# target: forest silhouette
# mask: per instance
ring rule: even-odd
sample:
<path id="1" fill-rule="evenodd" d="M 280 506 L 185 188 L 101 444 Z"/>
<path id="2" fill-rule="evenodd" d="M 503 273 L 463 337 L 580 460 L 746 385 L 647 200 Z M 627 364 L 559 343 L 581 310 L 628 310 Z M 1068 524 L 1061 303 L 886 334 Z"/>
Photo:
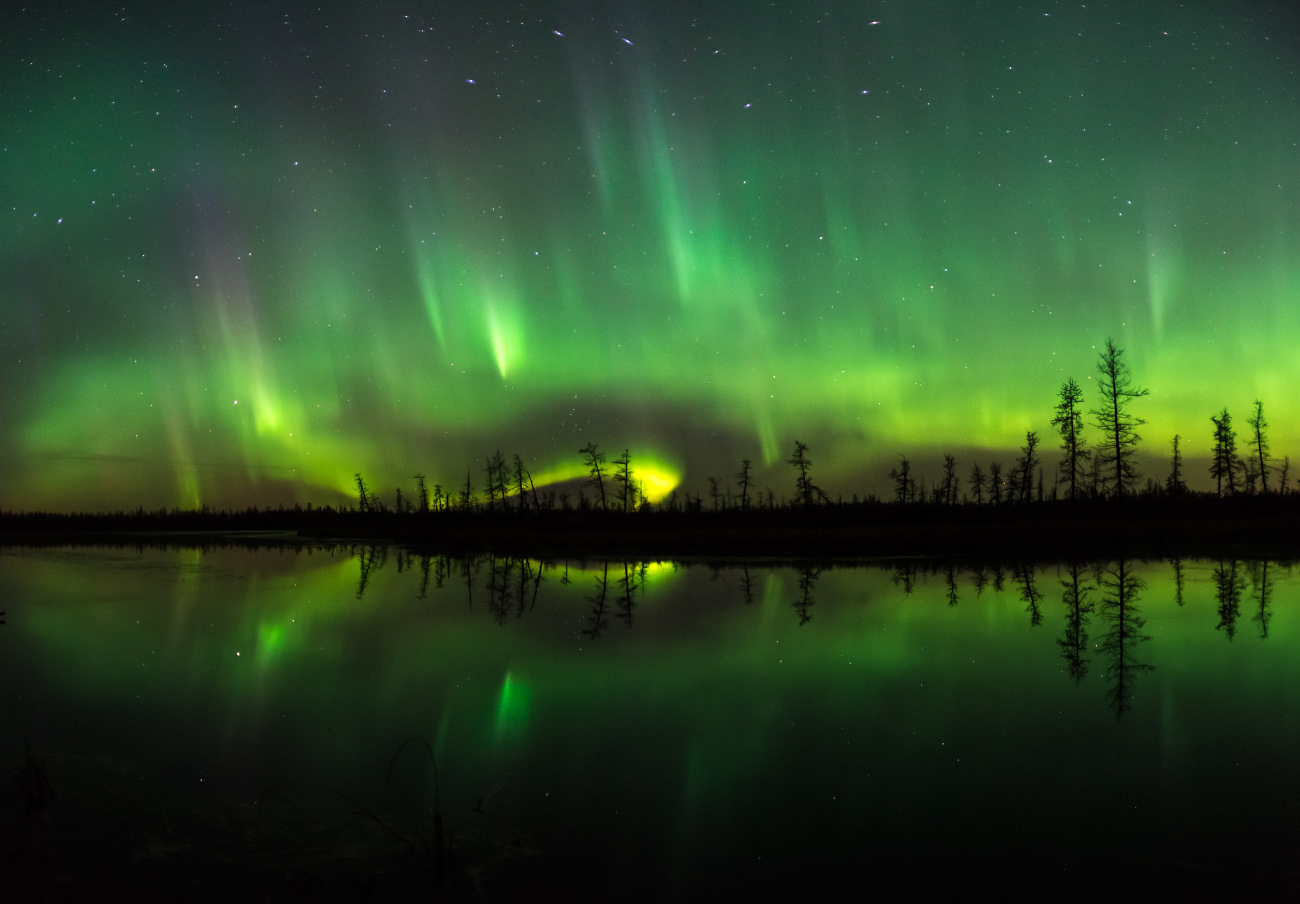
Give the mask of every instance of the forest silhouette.
<path id="1" fill-rule="evenodd" d="M 1004 547 L 1037 556 L 1061 549 L 1162 554 L 1215 553 L 1234 543 L 1266 552 L 1300 546 L 1289 527 L 1300 508 L 1300 487 L 1292 486 L 1288 458 L 1273 458 L 1262 401 L 1254 402 L 1242 455 L 1228 408 L 1210 417 L 1212 492 L 1188 489 L 1182 435 L 1171 437 L 1168 471 L 1162 478 L 1141 475 L 1135 459 L 1141 446 L 1139 404 L 1150 392 L 1136 384 L 1121 350 L 1108 338 L 1096 361 L 1098 398 L 1087 410 L 1081 386 L 1072 376 L 1060 386 L 1051 420 L 1061 454 L 1054 468 L 1044 462 L 1042 437 L 1030 428 L 1012 464 L 974 462 L 964 480 L 955 456 L 945 455 L 940 473 L 927 481 L 905 454 L 888 473 L 891 491 L 885 499 L 873 493 L 831 496 L 817 482 L 812 449 L 795 438 L 789 459 L 792 495 L 755 485 L 751 458 L 741 459 L 731 481 L 709 476 L 707 495 L 677 490 L 652 503 L 638 478 L 636 458 L 627 447 L 613 459 L 593 440 L 576 449 L 585 477 L 538 488 L 521 454 L 492 453 L 481 470 L 468 466 L 463 483 L 448 487 L 417 473 L 406 491 L 398 486 L 387 499 L 357 472 L 353 505 L 145 511 L 101 513 L 0 512 L 0 535 L 33 537 L 83 534 L 254 531 L 296 531 L 306 536 L 380 538 L 441 545 L 609 552 L 836 555 L 980 552 Z"/>

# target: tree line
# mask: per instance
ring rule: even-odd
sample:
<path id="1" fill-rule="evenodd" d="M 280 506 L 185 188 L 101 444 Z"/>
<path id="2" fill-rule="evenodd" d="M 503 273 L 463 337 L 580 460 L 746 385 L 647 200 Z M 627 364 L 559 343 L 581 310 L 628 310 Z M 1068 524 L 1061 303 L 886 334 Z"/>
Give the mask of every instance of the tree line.
<path id="1" fill-rule="evenodd" d="M 1135 462 L 1141 439 L 1138 428 L 1147 422 L 1135 414 L 1132 404 L 1150 394 L 1148 389 L 1136 386 L 1120 348 L 1108 339 L 1097 364 L 1100 400 L 1092 408 L 1085 408 L 1083 389 L 1072 376 L 1059 387 L 1051 424 L 1058 436 L 1061 456 L 1049 498 L 1072 500 L 1119 500 L 1133 496 L 1176 496 L 1190 494 L 1185 475 L 1183 436 L 1172 436 L 1170 470 L 1163 483 L 1148 477 L 1144 484 Z M 1227 408 L 1210 418 L 1213 426 L 1210 469 L 1217 497 L 1292 492 L 1288 482 L 1289 458 L 1272 459 L 1262 401 L 1256 401 L 1249 421 L 1248 454 L 1238 455 L 1237 435 Z M 1004 474 L 1000 463 L 992 462 L 986 471 L 976 462 L 967 480 L 966 500 L 979 504 L 1025 503 L 1047 499 L 1038 432 L 1029 429 L 1012 468 Z M 918 486 L 907 457 L 901 455 L 899 465 L 890 472 L 896 503 L 927 502 L 925 491 Z M 927 501 L 950 504 L 958 503 L 959 483 L 954 456 L 945 455 L 942 475 Z M 1101 435 L 1095 447 L 1090 446 L 1085 432 L 1090 423 Z M 1270 487 L 1270 474 L 1276 478 Z"/>
<path id="2" fill-rule="evenodd" d="M 1041 439 L 1036 430 L 1027 430 L 1015 461 L 1005 470 L 1000 462 L 973 465 L 963 484 L 954 455 L 945 454 L 941 474 L 928 490 L 905 454 L 888 473 L 894 504 L 1011 505 L 1051 500 L 1118 500 L 1138 496 L 1177 496 L 1191 493 L 1185 479 L 1183 436 L 1172 437 L 1170 471 L 1163 482 L 1141 476 L 1135 460 L 1142 438 L 1138 431 L 1146 422 L 1134 408 L 1150 391 L 1136 384 L 1121 349 L 1108 338 L 1096 364 L 1098 397 L 1089 409 L 1081 386 L 1072 376 L 1059 387 L 1050 423 L 1059 441 L 1060 459 L 1048 490 Z M 499 451 L 487 458 L 481 496 L 470 467 L 464 483 L 455 488 L 429 487 L 424 476 L 417 473 L 413 497 L 396 490 L 393 506 L 400 513 L 454 512 L 523 513 L 571 509 L 623 514 L 649 510 L 688 511 L 818 506 L 836 503 L 814 480 L 809 445 L 796 439 L 788 463 L 793 469 L 794 495 L 788 502 L 768 488 L 757 490 L 751 459 L 742 459 L 732 485 L 710 476 L 708 496 L 674 491 L 656 506 L 646 496 L 627 448 L 612 462 L 598 444 L 590 441 L 578 450 L 585 476 L 577 499 L 551 488 L 540 494 L 519 453 L 508 463 Z M 1291 493 L 1288 483 L 1289 459 L 1272 459 L 1262 402 L 1257 400 L 1247 421 L 1246 454 L 1238 453 L 1238 436 L 1227 408 L 1212 417 L 1210 473 L 1217 497 Z M 389 511 L 358 473 L 355 477 L 359 509 L 364 512 Z M 881 501 L 872 494 L 861 500 L 855 494 L 853 501 Z M 1090 426 L 1097 431 L 1091 444 L 1087 431 Z"/>

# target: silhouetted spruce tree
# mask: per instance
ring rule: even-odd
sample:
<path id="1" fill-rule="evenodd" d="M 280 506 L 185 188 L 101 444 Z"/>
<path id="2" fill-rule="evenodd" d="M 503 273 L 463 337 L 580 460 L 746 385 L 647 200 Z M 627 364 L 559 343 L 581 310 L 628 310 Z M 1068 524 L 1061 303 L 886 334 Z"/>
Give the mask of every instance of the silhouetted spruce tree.
<path id="1" fill-rule="evenodd" d="M 808 476 L 812 462 L 807 457 L 808 446 L 796 439 L 794 452 L 789 462 L 797 471 L 796 484 L 797 498 L 806 506 L 812 506 L 815 496 L 815 487 Z"/>
<path id="2" fill-rule="evenodd" d="M 1254 495 L 1256 491 L 1255 486 L 1260 475 L 1253 457 L 1239 459 L 1239 472 L 1242 476 L 1243 485 L 1247 494 Z"/>
<path id="3" fill-rule="evenodd" d="M 1082 492 L 1085 472 L 1090 454 L 1082 433 L 1084 426 L 1082 403 L 1083 397 L 1082 390 L 1074 379 L 1070 378 L 1061 386 L 1052 424 L 1058 429 L 1062 442 L 1060 447 L 1064 455 L 1060 464 L 1060 474 L 1068 488 L 1066 497 L 1074 501 Z"/>
<path id="4" fill-rule="evenodd" d="M 503 455 L 499 450 L 492 456 L 488 457 L 485 469 L 487 480 L 486 487 L 488 512 L 495 512 L 497 500 L 500 500 L 502 511 L 506 508 L 505 463 Z"/>
<path id="5" fill-rule="evenodd" d="M 1004 501 L 1009 504 L 1019 502 L 1023 486 L 1023 472 L 1018 458 L 1007 472 L 1004 482 Z"/>
<path id="6" fill-rule="evenodd" d="M 1129 411 L 1130 403 L 1149 394 L 1147 388 L 1135 388 L 1127 366 L 1122 360 L 1123 352 L 1108 338 L 1098 361 L 1100 403 L 1091 412 L 1095 419 L 1094 423 L 1103 433 L 1103 442 L 1096 451 L 1097 462 L 1114 498 L 1119 499 L 1131 491 L 1139 476 L 1133 459 L 1141 436 L 1135 430 L 1146 421 L 1132 415 Z"/>
<path id="7" fill-rule="evenodd" d="M 948 505 L 955 505 L 957 501 L 958 487 L 958 479 L 955 472 L 956 466 L 954 456 L 945 454 L 944 459 L 944 475 L 940 489 L 941 503 Z"/>
<path id="8" fill-rule="evenodd" d="M 1257 461 L 1262 490 L 1264 494 L 1268 494 L 1268 483 L 1267 479 L 1268 467 L 1269 444 L 1266 432 L 1268 425 L 1262 413 L 1262 403 L 1256 399 L 1253 413 L 1248 423 L 1252 431 L 1252 437 L 1249 444 L 1254 451 L 1252 458 Z"/>
<path id="9" fill-rule="evenodd" d="M 997 461 L 990 464 L 989 475 L 989 493 L 991 502 L 995 505 L 1000 505 L 1002 501 L 1002 489 L 1001 466 Z"/>
<path id="10" fill-rule="evenodd" d="M 1095 456 L 1090 459 L 1087 471 L 1088 496 L 1094 500 L 1102 498 L 1103 479 L 1100 465 Z"/>
<path id="11" fill-rule="evenodd" d="M 519 514 L 523 514 L 526 509 L 528 484 L 531 484 L 531 477 L 523 466 L 520 454 L 514 453 L 513 460 L 514 465 L 512 485 L 511 489 L 517 494 L 518 505 L 517 510 Z"/>
<path id="12" fill-rule="evenodd" d="M 466 482 L 460 494 L 460 506 L 462 511 L 468 512 L 475 503 L 475 499 L 473 494 L 472 477 L 472 468 L 467 470 Z"/>
<path id="13" fill-rule="evenodd" d="M 1035 470 L 1041 462 L 1035 453 L 1039 440 L 1035 431 L 1027 431 L 1025 444 L 1021 449 L 1021 456 L 1017 459 L 1016 472 L 1019 479 L 1018 491 L 1020 504 L 1026 504 L 1032 501 L 1033 481 Z"/>
<path id="14" fill-rule="evenodd" d="M 605 468 L 605 455 L 600 452 L 597 444 L 589 442 L 579 450 L 589 471 L 588 484 L 594 485 L 598 490 L 602 512 L 607 510 L 606 497 L 604 482 Z"/>
<path id="15" fill-rule="evenodd" d="M 430 499 L 424 475 L 418 474 L 414 476 L 417 483 L 417 501 L 418 511 L 422 514 L 428 513 L 430 508 Z"/>
<path id="16" fill-rule="evenodd" d="M 371 509 L 371 496 L 366 487 L 363 479 L 361 473 L 356 473 L 355 478 L 358 494 L 359 512 L 369 512 Z"/>
<path id="17" fill-rule="evenodd" d="M 633 500 L 635 496 L 635 487 L 632 480 L 632 471 L 630 465 L 630 453 L 626 448 L 621 457 L 615 461 L 615 470 L 612 478 L 620 485 L 617 496 L 620 509 L 625 513 L 631 511 L 633 507 Z"/>
<path id="18" fill-rule="evenodd" d="M 1229 495 L 1234 495 L 1237 490 L 1236 479 L 1239 463 L 1236 453 L 1236 434 L 1231 424 L 1231 416 L 1225 406 L 1218 417 L 1211 416 L 1211 420 L 1214 425 L 1214 442 L 1210 467 L 1210 476 L 1216 480 L 1216 492 L 1219 497 L 1224 496 L 1225 486 Z"/>
<path id="19" fill-rule="evenodd" d="M 741 505 L 742 511 L 747 511 L 749 506 L 749 495 L 751 463 L 751 459 L 742 459 L 741 464 L 741 469 L 736 475 L 739 484 Z"/>
<path id="20" fill-rule="evenodd" d="M 894 482 L 896 503 L 907 503 L 912 500 L 915 490 L 915 482 L 910 474 L 910 463 L 906 456 L 900 455 L 900 463 L 897 468 L 891 469 L 889 476 Z"/>
<path id="21" fill-rule="evenodd" d="M 975 463 L 969 478 L 969 483 L 974 501 L 976 505 L 982 505 L 985 482 L 985 476 L 979 464 Z"/>
<path id="22" fill-rule="evenodd" d="M 1175 435 L 1172 440 L 1172 461 L 1171 472 L 1166 481 L 1166 491 L 1172 495 L 1179 495 L 1187 492 L 1187 486 L 1182 476 L 1182 469 L 1183 465 L 1180 447 L 1180 435 Z"/>

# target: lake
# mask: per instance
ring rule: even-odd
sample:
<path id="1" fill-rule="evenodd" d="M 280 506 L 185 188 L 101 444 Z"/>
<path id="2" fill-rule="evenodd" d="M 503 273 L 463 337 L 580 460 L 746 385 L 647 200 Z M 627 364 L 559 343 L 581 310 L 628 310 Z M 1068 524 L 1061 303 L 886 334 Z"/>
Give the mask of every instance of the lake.
<path id="1" fill-rule="evenodd" d="M 921 559 L 886 562 L 652 562 L 420 556 L 396 547 L 337 544 L 273 546 L 233 542 L 206 546 L 0 548 L 3 754 L 15 784 L 5 808 L 5 892 L 79 901 L 114 885 L 148 896 L 183 889 L 189 898 L 386 899 L 397 893 L 505 901 L 552 887 L 575 899 L 696 899 L 715 895 L 997 889 L 1014 895 L 1064 897 L 1187 891 L 1293 892 L 1300 821 L 1300 582 L 1290 563 L 1248 559 L 1002 564 Z"/>

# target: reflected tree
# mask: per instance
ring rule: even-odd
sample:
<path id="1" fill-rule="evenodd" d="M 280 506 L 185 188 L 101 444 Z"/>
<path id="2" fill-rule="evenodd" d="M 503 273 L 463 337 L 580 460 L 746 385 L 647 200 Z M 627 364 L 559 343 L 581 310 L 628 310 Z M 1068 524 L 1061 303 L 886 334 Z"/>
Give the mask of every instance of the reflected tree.
<path id="1" fill-rule="evenodd" d="M 742 563 L 741 568 L 742 574 L 740 584 L 740 588 L 746 605 L 752 604 L 754 597 L 752 579 L 748 563 Z"/>
<path id="2" fill-rule="evenodd" d="M 799 581 L 800 594 L 799 598 L 793 605 L 799 616 L 799 626 L 805 625 L 811 621 L 812 617 L 810 610 L 815 603 L 813 592 L 822 570 L 808 563 L 801 570 Z"/>
<path id="3" fill-rule="evenodd" d="M 1039 604 L 1043 597 L 1042 592 L 1038 590 L 1033 565 L 1022 565 L 1015 569 L 1014 576 L 1020 590 L 1020 600 L 1026 604 L 1025 611 L 1031 615 L 1030 623 L 1032 627 L 1038 627 L 1042 621 L 1042 613 Z"/>
<path id="4" fill-rule="evenodd" d="M 541 561 L 534 562 L 530 559 L 520 559 L 519 572 L 519 585 L 517 595 L 519 605 L 517 617 L 522 617 L 525 611 L 525 600 L 528 600 L 527 611 L 531 611 L 535 607 L 543 575 L 543 565 Z"/>
<path id="5" fill-rule="evenodd" d="M 360 547 L 358 552 L 359 574 L 356 598 L 361 599 L 366 591 L 373 570 L 382 568 L 388 553 L 388 547 L 384 545 L 367 545 Z"/>
<path id="6" fill-rule="evenodd" d="M 1264 560 L 1250 562 L 1250 579 L 1257 610 L 1251 619 L 1258 627 L 1260 640 L 1267 640 L 1269 631 L 1269 622 L 1271 618 L 1271 598 L 1272 590 L 1269 573 L 1269 562 Z"/>
<path id="7" fill-rule="evenodd" d="M 916 570 L 916 566 L 909 562 L 897 565 L 894 569 L 892 580 L 897 585 L 901 585 L 905 596 L 911 596 L 915 588 Z"/>
<path id="8" fill-rule="evenodd" d="M 1143 584 L 1133 573 L 1129 564 L 1122 560 L 1103 571 L 1099 583 L 1103 593 L 1100 608 L 1100 616 L 1105 629 L 1098 648 L 1109 659 L 1107 696 L 1108 704 L 1118 719 L 1131 708 L 1135 684 L 1140 674 L 1153 670 L 1154 666 L 1137 661 L 1137 647 L 1151 638 L 1142 632 L 1146 621 L 1141 615 L 1138 605 Z"/>
<path id="9" fill-rule="evenodd" d="M 606 604 L 608 588 L 608 561 L 603 566 L 601 574 L 595 578 L 596 591 L 586 598 L 591 607 L 587 620 L 588 626 L 581 631 L 582 635 L 594 640 L 598 639 L 602 636 L 606 622 Z"/>
<path id="10" fill-rule="evenodd" d="M 1175 556 L 1171 559 L 1171 563 L 1174 581 L 1175 591 L 1175 598 L 1176 604 L 1181 608 L 1184 604 L 1184 578 L 1183 565 L 1180 557 Z"/>
<path id="11" fill-rule="evenodd" d="M 474 581 L 479 567 L 480 557 L 472 553 L 466 553 L 458 558 L 457 564 L 460 570 L 462 579 L 466 588 L 466 600 L 468 608 L 473 609 L 473 597 Z"/>
<path id="12" fill-rule="evenodd" d="M 428 554 L 421 554 L 419 557 L 419 563 L 421 574 L 421 578 L 417 598 L 422 600 L 427 597 L 427 593 L 431 578 L 431 567 L 435 557 Z"/>
<path id="13" fill-rule="evenodd" d="M 487 578 L 488 610 L 498 625 L 503 625 L 510 609 L 510 585 L 512 562 L 510 557 L 499 557 L 489 552 L 487 559 Z"/>
<path id="14" fill-rule="evenodd" d="M 633 611 L 636 604 L 636 596 L 643 588 L 647 567 L 645 562 L 634 564 L 627 560 L 623 561 L 623 575 L 619 580 L 619 596 L 616 602 L 617 608 L 617 615 L 630 629 L 633 621 Z"/>
<path id="15" fill-rule="evenodd" d="M 1220 560 L 1214 571 L 1213 578 L 1218 606 L 1219 622 L 1216 626 L 1216 630 L 1223 631 L 1230 642 L 1235 637 L 1237 621 L 1239 617 L 1241 600 L 1245 590 L 1245 577 L 1237 560 L 1224 561 Z"/>
<path id="16" fill-rule="evenodd" d="M 518 620 L 535 605 L 540 586 L 542 571 L 540 563 L 535 567 L 530 559 L 509 556 L 499 557 L 488 553 L 488 577 L 489 611 L 499 625 L 503 625 L 511 614 Z"/>
<path id="17" fill-rule="evenodd" d="M 1066 607 L 1066 620 L 1063 634 L 1056 642 L 1067 665 L 1067 674 L 1077 682 L 1081 682 L 1088 672 L 1090 661 L 1086 654 L 1088 650 L 1088 625 L 1095 606 L 1089 598 L 1092 588 L 1086 578 L 1086 571 L 1078 562 L 1068 565 L 1065 578 L 1060 582 L 1063 588 L 1063 602 Z"/>
<path id="18" fill-rule="evenodd" d="M 958 605 L 959 601 L 959 597 L 956 576 L 956 567 L 951 563 L 946 566 L 945 581 L 946 579 L 946 593 L 947 603 L 950 608 Z"/>

